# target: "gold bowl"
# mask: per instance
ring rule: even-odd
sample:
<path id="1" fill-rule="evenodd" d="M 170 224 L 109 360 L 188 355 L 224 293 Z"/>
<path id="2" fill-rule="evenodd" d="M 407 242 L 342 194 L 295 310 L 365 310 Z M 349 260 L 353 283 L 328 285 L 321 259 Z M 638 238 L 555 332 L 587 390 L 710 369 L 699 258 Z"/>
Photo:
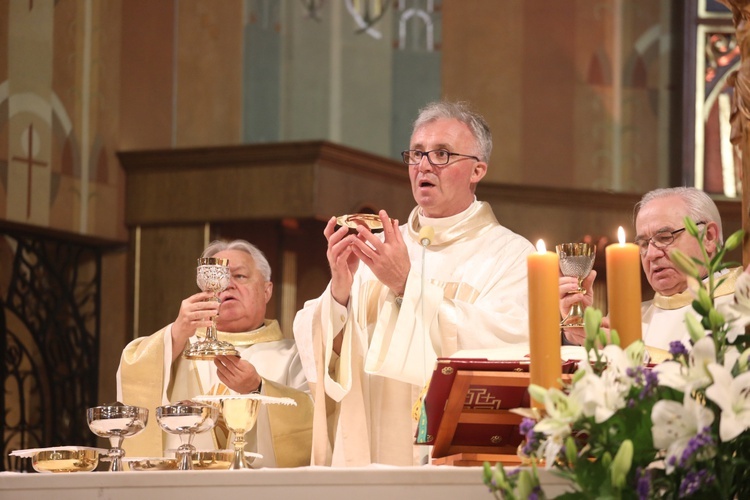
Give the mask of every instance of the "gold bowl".
<path id="1" fill-rule="evenodd" d="M 376 214 L 359 213 L 357 214 L 344 215 L 336 217 L 337 225 L 348 227 L 350 234 L 356 233 L 357 226 L 361 225 L 366 227 L 373 233 L 379 232 L 383 230 L 383 225 L 380 217 Z"/>
<path id="2" fill-rule="evenodd" d="M 195 452 L 191 455 L 194 470 L 224 470 L 229 469 L 232 464 L 234 453 L 234 449 L 226 449 L 222 450 L 200 450 Z"/>
<path id="3" fill-rule="evenodd" d="M 59 473 L 90 472 L 96 469 L 99 463 L 100 454 L 107 454 L 106 450 L 97 448 L 85 447 L 65 446 L 61 447 L 42 448 L 25 450 L 18 450 L 10 453 L 12 455 L 32 459 L 32 466 L 37 472 L 44 473 Z"/>
<path id="4" fill-rule="evenodd" d="M 155 471 L 178 470 L 178 459 L 174 458 L 160 457 L 125 457 L 123 460 L 131 471 Z"/>

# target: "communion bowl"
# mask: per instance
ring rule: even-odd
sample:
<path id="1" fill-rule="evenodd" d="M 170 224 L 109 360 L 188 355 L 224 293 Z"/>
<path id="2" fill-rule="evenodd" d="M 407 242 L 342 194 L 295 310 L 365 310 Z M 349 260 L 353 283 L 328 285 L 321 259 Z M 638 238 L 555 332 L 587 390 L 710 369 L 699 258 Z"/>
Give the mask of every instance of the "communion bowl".
<path id="1" fill-rule="evenodd" d="M 89 427 L 93 433 L 100 437 L 108 438 L 119 437 L 127 437 L 135 435 L 144 429 L 148 420 L 148 409 L 134 406 L 130 406 L 119 403 L 108 405 L 103 405 L 87 409 L 87 419 Z"/>
<path id="2" fill-rule="evenodd" d="M 336 217 L 337 224 L 338 226 L 347 227 L 349 230 L 349 234 L 357 234 L 356 228 L 361 225 L 368 228 L 371 232 L 376 233 L 383 230 L 382 222 L 377 214 L 359 213 L 355 214 L 349 214 Z"/>
<path id="3" fill-rule="evenodd" d="M 157 471 L 178 470 L 178 458 L 156 457 L 127 457 L 122 459 L 127 465 L 130 471 Z"/>
<path id="4" fill-rule="evenodd" d="M 213 428 L 219 415 L 219 410 L 215 407 L 191 401 L 182 401 L 176 404 L 157 407 L 157 420 L 161 428 L 165 431 L 174 434 L 189 434 L 200 433 Z"/>
<path id="5" fill-rule="evenodd" d="M 191 457 L 194 470 L 224 470 L 229 469 L 232 464 L 234 454 L 234 450 L 230 449 L 223 449 L 221 450 L 198 450 L 192 453 Z"/>
<path id="6" fill-rule="evenodd" d="M 37 472 L 44 473 L 59 473 L 90 472 L 96 469 L 99 463 L 100 455 L 107 453 L 107 450 L 89 447 L 62 446 L 60 447 L 55 447 L 26 450 L 20 450 L 9 453 L 10 455 L 32 459 L 32 466 Z"/>

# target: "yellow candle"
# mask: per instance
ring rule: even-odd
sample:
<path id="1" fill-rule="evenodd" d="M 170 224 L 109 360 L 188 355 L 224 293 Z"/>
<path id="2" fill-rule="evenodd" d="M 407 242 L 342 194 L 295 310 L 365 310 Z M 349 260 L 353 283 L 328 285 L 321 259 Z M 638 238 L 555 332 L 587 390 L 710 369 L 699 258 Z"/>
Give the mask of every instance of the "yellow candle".
<path id="1" fill-rule="evenodd" d="M 610 327 L 616 330 L 619 336 L 621 345 L 624 349 L 633 342 L 641 339 L 641 280 L 639 248 L 634 244 L 625 242 L 624 230 L 621 226 L 618 231 L 619 243 L 610 245 L 606 247 L 607 292 L 608 296 Z"/>
<path id="2" fill-rule="evenodd" d="M 529 315 L 530 349 L 530 382 L 544 388 L 559 387 L 559 380 L 561 376 L 561 363 L 560 346 L 561 342 L 559 322 L 559 296 L 558 291 L 559 261 L 557 254 L 552 252 L 547 252 L 543 241 L 539 240 L 537 244 L 537 253 L 527 256 Z M 541 408 L 542 404 L 532 400 L 532 405 Z"/>

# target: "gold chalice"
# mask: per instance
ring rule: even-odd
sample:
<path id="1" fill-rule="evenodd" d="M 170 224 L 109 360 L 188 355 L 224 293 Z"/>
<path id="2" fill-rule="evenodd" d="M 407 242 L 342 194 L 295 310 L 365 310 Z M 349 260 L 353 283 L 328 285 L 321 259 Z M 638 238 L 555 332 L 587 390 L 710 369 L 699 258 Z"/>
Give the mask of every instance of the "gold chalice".
<path id="1" fill-rule="evenodd" d="M 230 285 L 230 272 L 228 259 L 214 258 L 199 258 L 197 270 L 197 284 L 203 292 L 213 292 L 213 297 L 209 300 L 219 301 L 218 295 Z M 221 355 L 237 356 L 238 352 L 230 342 L 217 340 L 216 327 L 216 318 L 215 315 L 212 319 L 212 325 L 207 328 L 205 339 L 194 343 L 184 351 L 183 356 L 189 359 L 209 360 Z"/>
<path id="2" fill-rule="evenodd" d="M 257 420 L 261 404 L 279 404 L 291 406 L 298 405 L 294 399 L 286 397 L 274 397 L 253 393 L 251 394 L 238 394 L 204 395 L 194 397 L 193 400 L 203 403 L 213 404 L 220 403 L 221 411 L 228 430 L 232 432 L 233 436 L 234 458 L 229 470 L 251 469 L 245 457 L 249 454 L 245 450 L 245 434 L 252 429 Z M 257 457 L 261 455 L 253 453 L 249 455 Z"/>
<path id="3" fill-rule="evenodd" d="M 587 293 L 586 289 L 582 287 L 582 282 L 592 270 L 594 264 L 596 252 L 596 246 L 585 243 L 564 243 L 556 246 L 556 250 L 559 257 L 559 265 L 563 275 L 567 276 L 576 277 L 578 281 L 578 289 L 574 292 L 569 293 Z M 576 302 L 571 308 L 568 314 L 561 322 L 561 326 L 566 327 L 584 327 L 583 302 Z"/>

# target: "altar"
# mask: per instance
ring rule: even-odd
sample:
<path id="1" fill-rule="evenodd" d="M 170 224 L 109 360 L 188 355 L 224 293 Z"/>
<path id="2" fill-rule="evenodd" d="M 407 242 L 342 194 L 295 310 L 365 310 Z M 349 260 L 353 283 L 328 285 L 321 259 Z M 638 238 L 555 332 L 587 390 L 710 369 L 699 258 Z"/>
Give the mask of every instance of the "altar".
<path id="1" fill-rule="evenodd" d="M 156 498 L 179 498 L 183 500 L 204 500 L 212 498 L 245 498 L 252 494 L 253 500 L 298 498 L 335 500 L 339 499 L 376 500 L 411 500 L 425 498 L 433 500 L 464 498 L 493 498 L 482 482 L 482 467 L 457 467 L 443 466 L 399 467 L 373 465 L 359 468 L 308 467 L 288 469 L 267 469 L 240 471 L 192 471 L 118 472 L 99 471 L 90 473 L 54 474 L 0 472 L 0 498 L 19 500 L 35 500 L 41 498 L 53 498 L 67 500 L 124 500 Z M 540 479 L 549 497 L 564 493 L 567 482 L 552 474 L 540 469 Z"/>

